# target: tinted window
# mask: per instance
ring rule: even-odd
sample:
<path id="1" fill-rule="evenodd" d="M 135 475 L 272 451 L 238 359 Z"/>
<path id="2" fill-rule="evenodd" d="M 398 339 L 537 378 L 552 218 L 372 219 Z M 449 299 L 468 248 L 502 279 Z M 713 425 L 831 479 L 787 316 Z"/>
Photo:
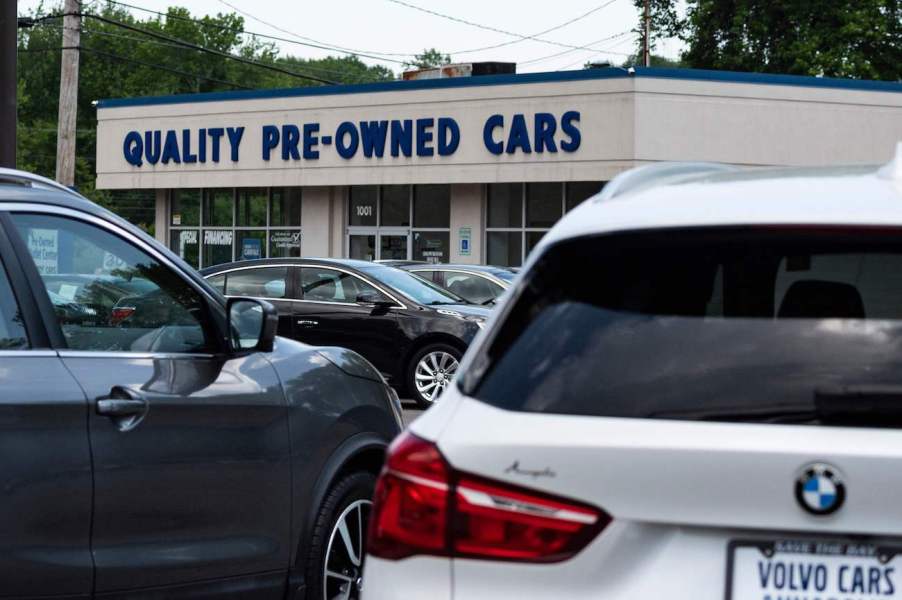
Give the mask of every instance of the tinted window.
<path id="1" fill-rule="evenodd" d="M 194 352 L 209 351 L 211 337 L 205 323 L 206 308 L 199 294 L 176 273 L 135 247 L 105 230 L 74 220 L 54 216 L 15 214 L 13 219 L 32 256 L 44 283 L 69 348 L 78 350 L 160 352 Z"/>
<path id="2" fill-rule="evenodd" d="M 225 292 L 229 296 L 242 296 L 274 298 L 286 298 L 288 267 L 266 267 L 254 269 L 245 269 L 229 272 Z"/>
<path id="3" fill-rule="evenodd" d="M 415 274 L 402 270 L 385 266 L 375 265 L 362 269 L 367 275 L 388 286 L 417 302 L 426 305 L 437 305 L 466 302 L 461 298 L 429 281 Z"/>
<path id="4" fill-rule="evenodd" d="M 414 228 L 446 228 L 450 226 L 450 185 L 431 184 L 414 186 Z"/>
<path id="5" fill-rule="evenodd" d="M 509 409 L 599 416 L 813 424 L 902 425 L 902 246 L 897 235 L 862 231 L 806 231 L 758 229 L 701 229 L 585 238 L 551 247 L 527 276 L 510 314 L 464 379 L 464 386 L 479 399 Z"/>
<path id="6" fill-rule="evenodd" d="M 334 269 L 311 267 L 302 267 L 301 274 L 302 299 L 311 301 L 355 303 L 360 294 L 374 295 L 380 300 L 390 300 L 374 287 L 358 277 Z"/>
<path id="7" fill-rule="evenodd" d="M 219 292 L 224 294 L 225 290 L 226 274 L 221 274 L 215 276 L 209 277 L 207 280 L 210 285 L 216 288 Z"/>
<path id="8" fill-rule="evenodd" d="M 22 316 L 15 298 L 5 271 L 0 261 L 0 350 L 11 350 L 25 348 L 28 344 Z"/>

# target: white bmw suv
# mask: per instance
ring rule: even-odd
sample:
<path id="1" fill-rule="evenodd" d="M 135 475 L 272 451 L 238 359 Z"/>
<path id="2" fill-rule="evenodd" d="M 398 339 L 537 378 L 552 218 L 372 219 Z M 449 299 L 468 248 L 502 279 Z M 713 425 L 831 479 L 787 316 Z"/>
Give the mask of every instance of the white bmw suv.
<path id="1" fill-rule="evenodd" d="M 364 580 L 364 600 L 458 599 L 865 600 L 902 598 L 902 144 L 899 159 L 885 167 L 820 170 L 741 170 L 715 165 L 659 164 L 623 174 L 557 225 L 534 252 L 507 301 L 467 353 L 455 386 L 393 444 L 377 487 Z"/>

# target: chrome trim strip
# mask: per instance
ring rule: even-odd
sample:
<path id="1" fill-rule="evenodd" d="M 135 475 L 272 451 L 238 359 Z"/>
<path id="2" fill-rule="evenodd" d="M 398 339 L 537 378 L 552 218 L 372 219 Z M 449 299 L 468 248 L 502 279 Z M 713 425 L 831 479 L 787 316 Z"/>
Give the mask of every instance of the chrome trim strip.
<path id="1" fill-rule="evenodd" d="M 0 350 L 0 359 L 5 358 L 43 358 L 52 357 L 56 358 L 58 356 L 56 351 L 43 349 L 30 350 L 26 349 L 22 349 L 18 350 Z"/>
<path id="2" fill-rule="evenodd" d="M 48 178 L 19 170 L 6 168 L 0 168 L 0 181 L 14 181 L 22 183 L 27 183 L 34 187 L 34 184 L 55 190 L 64 192 L 71 196 L 76 197 L 82 200 L 86 198 L 74 190 Z"/>
<path id="3" fill-rule="evenodd" d="M 166 353 L 142 352 L 108 351 L 63 350 L 61 349 L 58 354 L 60 358 L 100 358 L 109 359 L 114 358 L 137 359 L 196 359 L 200 358 L 209 359 L 215 358 L 214 354 L 194 353 L 174 353 L 170 352 Z"/>
<path id="4" fill-rule="evenodd" d="M 366 277 L 340 267 L 331 265 L 306 264 L 284 263 L 279 263 L 275 264 L 257 265 L 238 267 L 220 271 L 204 276 L 205 279 L 237 271 L 253 269 L 279 267 L 316 268 L 338 271 L 362 280 L 375 288 L 393 300 L 399 306 L 391 307 L 395 308 L 405 309 L 409 308 L 394 295 L 387 291 L 381 286 L 375 283 Z M 284 298 L 271 300 L 298 302 L 354 306 L 366 306 L 355 303 L 345 302 L 337 302 Z M 256 297 L 263 299 L 270 300 L 270 298 L 260 297 Z M 235 297 L 229 294 L 228 297 Z"/>

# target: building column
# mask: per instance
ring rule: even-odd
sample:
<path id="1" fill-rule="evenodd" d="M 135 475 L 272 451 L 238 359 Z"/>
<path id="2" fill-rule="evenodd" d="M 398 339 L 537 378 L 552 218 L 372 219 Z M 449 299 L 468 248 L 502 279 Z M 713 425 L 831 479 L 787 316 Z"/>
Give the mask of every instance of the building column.
<path id="1" fill-rule="evenodd" d="M 329 257 L 332 244 L 332 195 L 330 187 L 309 187 L 303 189 L 302 204 L 302 214 L 301 257 Z"/>
<path id="2" fill-rule="evenodd" d="M 154 231 L 156 240 L 169 247 L 169 210 L 168 201 L 169 195 L 167 189 L 157 189 L 155 192 L 155 224 Z"/>
<path id="3" fill-rule="evenodd" d="M 484 184 L 452 184 L 451 188 L 450 225 L 450 254 L 449 263 L 477 264 L 482 263 L 484 228 L 484 211 L 483 196 Z M 469 233 L 469 251 L 461 241 Z"/>
<path id="4" fill-rule="evenodd" d="M 346 239 L 347 215 L 347 202 L 349 191 L 348 186 L 331 186 L 330 190 L 332 201 L 332 217 L 331 226 L 332 238 L 331 251 L 328 256 L 335 258 L 343 258 L 347 257 Z"/>

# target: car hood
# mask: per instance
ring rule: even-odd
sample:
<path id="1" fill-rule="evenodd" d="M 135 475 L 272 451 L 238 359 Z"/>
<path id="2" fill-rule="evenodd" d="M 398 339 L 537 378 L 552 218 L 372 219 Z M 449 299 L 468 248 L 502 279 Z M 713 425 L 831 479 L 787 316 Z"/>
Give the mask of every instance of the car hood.
<path id="1" fill-rule="evenodd" d="M 482 306 L 462 304 L 450 304 L 446 305 L 429 306 L 431 307 L 428 307 L 438 312 L 447 311 L 460 314 L 460 315 L 468 317 L 475 317 L 487 319 L 491 313 L 490 309 Z"/>

